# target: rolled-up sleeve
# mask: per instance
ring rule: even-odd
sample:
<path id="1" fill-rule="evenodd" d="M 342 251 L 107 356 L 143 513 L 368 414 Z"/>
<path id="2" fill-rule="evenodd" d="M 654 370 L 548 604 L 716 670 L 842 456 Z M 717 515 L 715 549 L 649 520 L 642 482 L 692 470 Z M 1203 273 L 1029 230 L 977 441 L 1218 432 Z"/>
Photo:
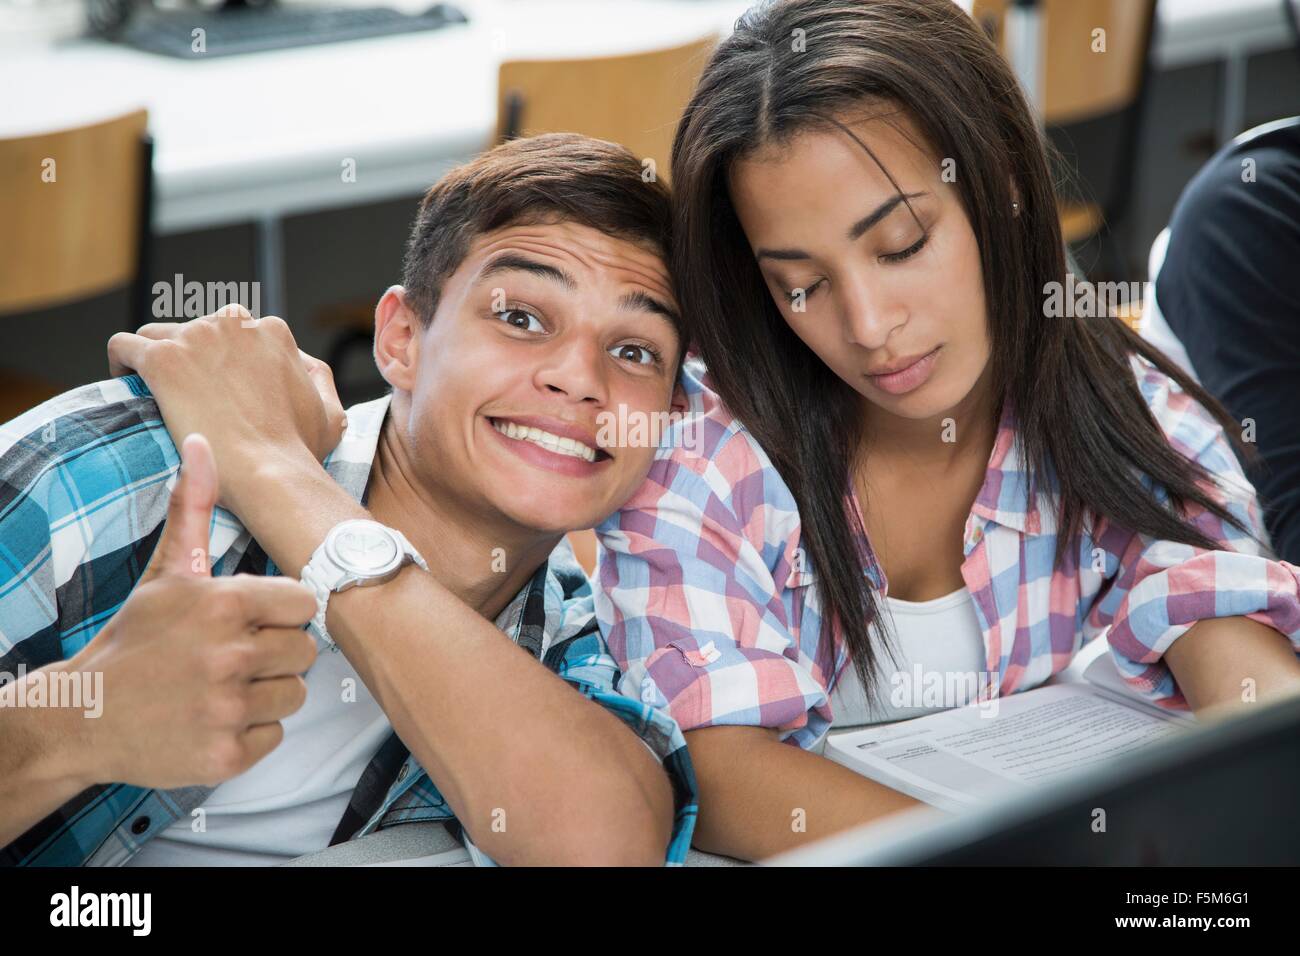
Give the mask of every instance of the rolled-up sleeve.
<path id="1" fill-rule="evenodd" d="M 645 483 L 623 509 L 598 527 L 600 558 L 595 594 L 596 612 L 611 651 L 623 671 L 621 691 L 668 712 L 684 731 L 718 725 L 750 725 L 778 729 L 788 742 L 811 748 L 830 724 L 827 678 L 816 659 L 819 634 L 803 634 L 803 595 L 791 595 L 799 583 L 798 520 L 793 501 L 773 469 L 744 436 L 734 435 L 705 456 L 678 448 L 656 460 Z"/>
<path id="2" fill-rule="evenodd" d="M 547 654 L 547 663 L 561 677 L 590 699 L 615 715 L 635 733 L 660 763 L 669 777 L 674 797 L 674 817 L 672 835 L 665 857 L 665 865 L 683 865 L 691 842 L 698 806 L 697 785 L 682 731 L 669 714 L 617 691 L 619 669 L 593 622 L 587 633 L 566 640 Z"/>
<path id="3" fill-rule="evenodd" d="M 1201 464 L 1216 481 L 1206 489 L 1250 532 L 1246 533 L 1199 506 L 1188 506 L 1187 520 L 1221 546 L 1214 551 L 1138 535 L 1102 525 L 1096 539 L 1117 563 L 1118 572 L 1108 593 L 1092 610 L 1089 624 L 1107 628 L 1107 638 L 1119 670 L 1132 688 L 1159 705 L 1180 710 L 1188 706 L 1163 656 L 1172 644 L 1200 620 L 1242 616 L 1274 628 L 1300 653 L 1300 568 L 1272 558 L 1261 544 L 1267 540 L 1254 493 L 1220 425 L 1175 384 L 1165 379 L 1157 386 L 1144 382 L 1148 404 L 1173 445 L 1187 456 Z"/>

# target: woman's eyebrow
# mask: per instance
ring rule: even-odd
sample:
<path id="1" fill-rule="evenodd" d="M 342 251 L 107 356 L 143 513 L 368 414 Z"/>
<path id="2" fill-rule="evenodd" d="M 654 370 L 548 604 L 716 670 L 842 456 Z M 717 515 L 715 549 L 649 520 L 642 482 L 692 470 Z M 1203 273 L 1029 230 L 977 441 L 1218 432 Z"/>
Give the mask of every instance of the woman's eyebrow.
<path id="1" fill-rule="evenodd" d="M 847 232 L 847 238 L 851 241 L 857 239 L 888 215 L 903 201 L 929 195 L 926 191 L 905 194 L 897 193 L 856 222 Z M 760 248 L 755 251 L 756 260 L 767 258 L 777 260 L 800 260 L 812 258 L 806 251 L 796 248 Z"/>
<path id="2" fill-rule="evenodd" d="M 854 241 L 892 212 L 905 199 L 914 199 L 928 194 L 926 191 L 906 194 L 897 193 L 854 224 L 847 233 L 847 238 Z"/>

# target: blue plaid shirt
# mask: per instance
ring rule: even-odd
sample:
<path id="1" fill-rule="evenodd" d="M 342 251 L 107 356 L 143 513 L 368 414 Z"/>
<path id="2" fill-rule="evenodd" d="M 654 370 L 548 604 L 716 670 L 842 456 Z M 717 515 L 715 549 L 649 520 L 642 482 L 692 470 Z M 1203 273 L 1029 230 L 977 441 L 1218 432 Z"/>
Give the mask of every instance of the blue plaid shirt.
<path id="1" fill-rule="evenodd" d="M 144 381 L 133 376 L 81 387 L 49 401 L 0 428 L 0 673 L 17 674 L 21 664 L 29 671 L 76 654 L 119 609 L 142 574 L 160 534 L 180 458 Z M 596 626 L 590 584 L 563 543 L 495 621 L 499 629 L 584 695 L 613 712 L 639 735 L 668 771 L 675 795 L 675 820 L 666 863 L 681 865 L 689 846 L 696 813 L 695 782 L 681 730 L 665 713 L 615 691 L 620 674 Z M 203 804 L 214 788 L 195 786 L 163 791 L 107 782 L 84 790 L 0 851 L 0 863 L 23 865 L 121 865 L 156 835 Z M 330 845 L 406 822 L 444 820 L 469 843 L 435 784 L 393 732 L 365 768 Z M 324 463 L 331 476 L 360 502 L 364 494 L 388 397 L 349 408 L 347 437 Z M 211 533 L 213 575 L 279 572 L 231 512 L 215 509 Z"/>

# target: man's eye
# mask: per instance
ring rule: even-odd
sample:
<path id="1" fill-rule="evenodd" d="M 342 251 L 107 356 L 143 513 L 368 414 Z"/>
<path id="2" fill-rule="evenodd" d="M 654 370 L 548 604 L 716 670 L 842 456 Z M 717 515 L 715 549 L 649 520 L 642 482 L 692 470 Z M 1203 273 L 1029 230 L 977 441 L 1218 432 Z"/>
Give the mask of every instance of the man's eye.
<path id="1" fill-rule="evenodd" d="M 645 365 L 654 364 L 658 357 L 657 353 L 648 347 L 634 344 L 624 344 L 609 350 L 615 357 L 623 360 Z"/>
<path id="2" fill-rule="evenodd" d="M 532 313 L 522 309 L 507 309 L 497 313 L 501 320 L 517 328 L 527 331 L 545 331 L 539 319 Z"/>

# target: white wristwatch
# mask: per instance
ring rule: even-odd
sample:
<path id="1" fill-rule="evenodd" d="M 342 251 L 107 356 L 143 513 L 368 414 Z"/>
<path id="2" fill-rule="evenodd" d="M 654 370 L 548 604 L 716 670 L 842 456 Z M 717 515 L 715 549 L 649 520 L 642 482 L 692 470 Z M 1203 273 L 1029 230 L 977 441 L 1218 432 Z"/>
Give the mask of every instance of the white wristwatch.
<path id="1" fill-rule="evenodd" d="M 325 626 L 327 605 L 331 594 L 354 587 L 374 586 L 391 580 L 409 562 L 428 572 L 427 564 L 401 532 L 375 521 L 366 519 L 351 519 L 340 522 L 330 530 L 301 573 L 301 581 L 313 590 L 317 603 L 317 613 L 307 628 L 324 640 L 331 650 L 338 651 Z"/>

